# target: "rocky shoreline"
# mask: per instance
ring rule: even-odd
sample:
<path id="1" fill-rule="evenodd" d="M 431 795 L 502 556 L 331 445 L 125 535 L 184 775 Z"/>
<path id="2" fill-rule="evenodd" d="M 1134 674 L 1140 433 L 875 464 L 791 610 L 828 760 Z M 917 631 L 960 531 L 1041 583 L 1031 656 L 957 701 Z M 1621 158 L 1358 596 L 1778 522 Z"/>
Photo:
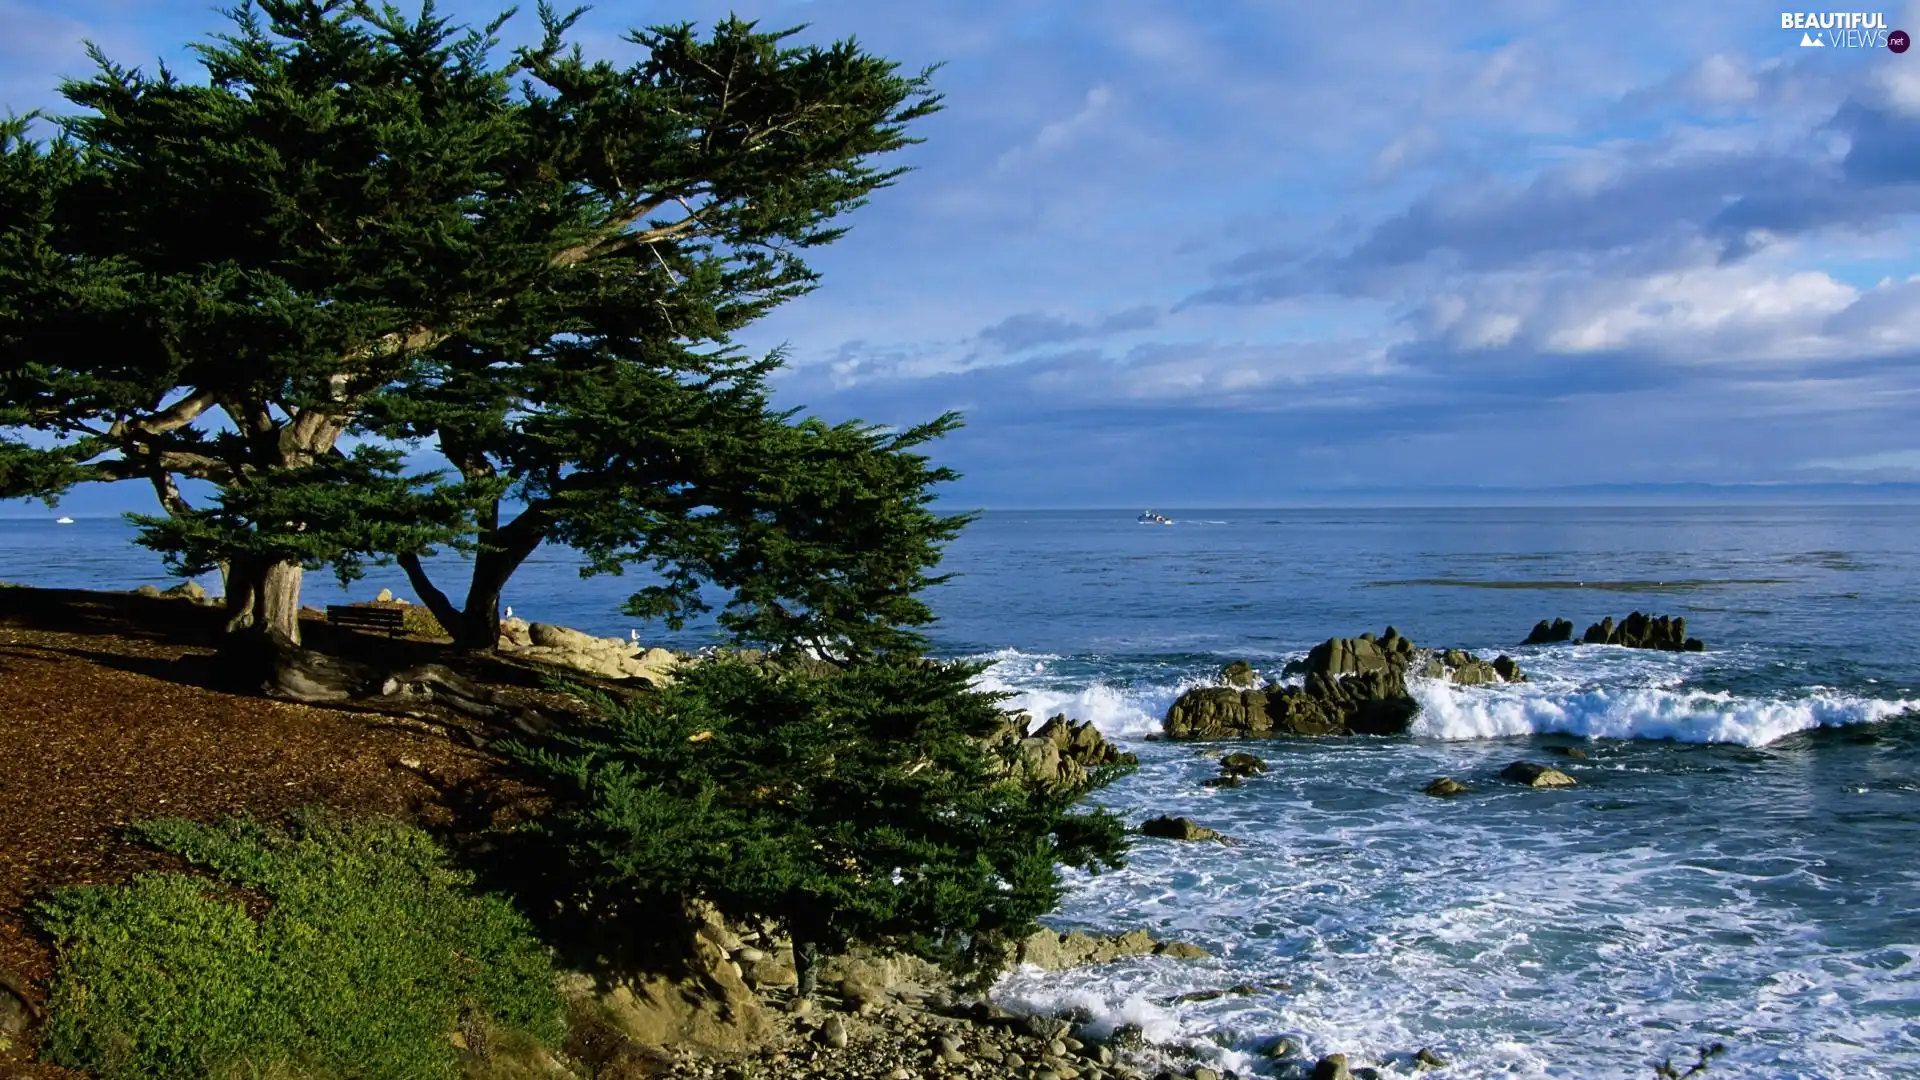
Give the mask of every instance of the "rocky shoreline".
<path id="1" fill-rule="evenodd" d="M 1176 741 L 1261 738 L 1286 735 L 1399 734 L 1408 730 L 1419 708 L 1408 686 L 1408 677 L 1423 676 L 1466 686 L 1525 681 L 1518 663 L 1504 654 L 1489 661 L 1462 649 L 1421 649 L 1390 625 L 1380 637 L 1366 632 L 1355 638 L 1332 638 L 1313 648 L 1304 660 L 1283 668 L 1280 679 L 1259 683 L 1259 674 L 1242 661 L 1227 667 L 1222 676 L 1230 685 L 1198 687 L 1185 692 L 1170 708 L 1162 724 L 1165 736 Z M 1283 681 L 1295 676 L 1304 677 L 1299 685 Z"/>
<path id="2" fill-rule="evenodd" d="M 967 1080 L 1236 1080 L 1239 1073 L 1206 1063 L 1200 1050 L 1147 1043 L 1136 1029 L 1103 1027 L 1085 1016 L 1017 1014 L 965 992 L 931 966 L 912 959 L 867 954 L 830 959 L 822 991 L 812 999 L 797 997 L 788 986 L 761 985 L 736 1013 L 755 1012 L 753 1045 L 719 1048 L 683 1041 L 665 1053 L 652 1054 L 641 1047 L 609 1051 L 620 1040 L 603 1038 L 598 1056 L 574 1051 L 597 1077 L 665 1076 L 683 1080 Z M 1206 951 L 1186 943 L 1158 941 L 1144 931 L 1108 936 L 1041 930 L 1009 951 L 1008 962 L 1058 970 L 1145 955 L 1181 959 L 1207 956 Z M 1264 1074 L 1289 1080 L 1363 1080 L 1380 1075 L 1376 1068 L 1350 1066 L 1344 1055 L 1302 1058 L 1291 1041 L 1276 1039 L 1264 1046 Z M 760 965 L 780 956 L 781 942 L 769 941 L 773 954 L 747 944 L 736 950 Z M 1429 1068 L 1444 1062 L 1424 1048 L 1406 1057 Z M 1234 988 L 1217 994 L 1252 992 L 1257 988 Z"/>
<path id="3" fill-rule="evenodd" d="M 1162 721 L 1163 737 L 1178 741 L 1269 738 L 1278 736 L 1389 735 L 1406 733 L 1420 709 L 1407 683 L 1410 678 L 1438 679 L 1465 688 L 1527 681 L 1518 661 L 1503 653 L 1489 660 L 1463 649 L 1422 649 L 1390 625 L 1379 637 L 1368 631 L 1354 638 L 1331 638 L 1314 647 L 1304 659 L 1285 665 L 1278 678 L 1264 680 L 1248 661 L 1231 662 L 1221 671 L 1221 684 L 1190 688 L 1173 703 Z M 1654 616 L 1635 611 L 1616 624 L 1611 615 L 1589 627 L 1576 643 L 1677 652 L 1704 652 L 1704 642 L 1687 636 L 1685 617 Z M 1576 642 L 1570 620 L 1541 620 L 1521 644 L 1527 646 Z"/>

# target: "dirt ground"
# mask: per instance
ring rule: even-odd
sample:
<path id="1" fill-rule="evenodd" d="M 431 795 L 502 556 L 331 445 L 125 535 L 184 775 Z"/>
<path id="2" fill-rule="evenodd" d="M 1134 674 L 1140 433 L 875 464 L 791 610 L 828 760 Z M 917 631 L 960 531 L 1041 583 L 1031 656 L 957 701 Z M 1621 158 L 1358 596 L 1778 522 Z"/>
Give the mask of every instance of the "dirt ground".
<path id="1" fill-rule="evenodd" d="M 501 760 L 479 748 L 490 734 L 472 719 L 431 710 L 408 717 L 299 705 L 221 689 L 214 648 L 220 633 L 221 612 L 184 600 L 120 594 L 0 587 L 0 979 L 13 985 L 38 1009 L 54 962 L 48 943 L 31 928 L 27 909 L 34 898 L 66 884 L 122 882 L 135 873 L 164 866 L 163 857 L 126 842 L 120 830 L 129 822 L 171 814 L 205 820 L 239 813 L 269 820 L 316 802 L 350 813 L 398 814 L 444 830 L 500 811 L 528 794 L 507 778 Z M 307 644 L 337 653 L 440 660 L 549 707 L 566 699 L 541 688 L 539 674 L 495 661 L 464 661 L 436 643 L 385 640 L 335 628 L 316 618 L 302 624 Z M 22 1045 L 0 1053 L 0 1077 L 67 1078 L 77 1074 L 31 1062 L 31 1032 Z"/>

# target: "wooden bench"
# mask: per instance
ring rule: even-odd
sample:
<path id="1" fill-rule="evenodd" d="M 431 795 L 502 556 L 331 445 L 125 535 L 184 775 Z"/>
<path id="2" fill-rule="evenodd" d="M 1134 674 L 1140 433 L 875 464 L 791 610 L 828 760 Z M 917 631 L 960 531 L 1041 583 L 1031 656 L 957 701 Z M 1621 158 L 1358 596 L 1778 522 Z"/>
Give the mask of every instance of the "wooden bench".
<path id="1" fill-rule="evenodd" d="M 405 629 L 405 611 L 396 608 L 331 605 L 326 610 L 327 621 L 331 624 L 357 630 L 384 631 L 390 636 L 395 636 Z"/>

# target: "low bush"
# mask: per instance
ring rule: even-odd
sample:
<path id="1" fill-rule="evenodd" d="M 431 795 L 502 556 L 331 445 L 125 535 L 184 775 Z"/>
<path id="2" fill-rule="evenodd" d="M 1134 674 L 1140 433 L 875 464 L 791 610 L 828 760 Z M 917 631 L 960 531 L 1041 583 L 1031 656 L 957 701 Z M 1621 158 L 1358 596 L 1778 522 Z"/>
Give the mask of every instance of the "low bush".
<path id="1" fill-rule="evenodd" d="M 976 667 L 909 660 L 863 660 L 842 671 L 804 671 L 717 658 L 688 669 L 665 692 L 622 702 L 601 699 L 605 719 L 507 750 L 541 776 L 560 801 L 560 810 L 540 823 L 544 840 L 569 866 L 578 895 L 596 897 L 611 924 L 659 928 L 690 898 L 706 899 L 729 917 L 775 917 L 793 932 L 804 987 L 813 950 L 858 943 L 903 948 L 966 972 L 998 957 L 997 944 L 1026 934 L 1061 898 L 1060 864 L 1094 869 L 1118 864 L 1127 846 L 1121 821 L 1102 811 L 1076 810 L 1072 794 L 1005 782 L 990 766 L 978 740 L 1001 724 L 1000 697 L 970 688 Z M 1120 773 L 1104 769 L 1096 786 Z"/>
<path id="2" fill-rule="evenodd" d="M 472 892 L 470 876 L 450 866 L 440 846 L 415 827 L 382 820 L 345 824 L 308 811 L 284 830 L 242 820 L 209 825 L 167 818 L 134 827 L 135 835 L 210 871 L 210 876 L 150 872 L 123 886 L 83 886 L 60 890 L 36 907 L 36 918 L 58 943 L 60 964 L 51 992 L 41 1054 L 46 1061 L 89 1070 L 102 1080 L 137 1077 L 248 1078 L 287 1076 L 414 1080 L 458 1075 L 456 1031 L 470 1042 L 492 1029 L 554 1043 L 562 1036 L 562 1010 L 549 960 L 524 919 L 502 899 Z"/>

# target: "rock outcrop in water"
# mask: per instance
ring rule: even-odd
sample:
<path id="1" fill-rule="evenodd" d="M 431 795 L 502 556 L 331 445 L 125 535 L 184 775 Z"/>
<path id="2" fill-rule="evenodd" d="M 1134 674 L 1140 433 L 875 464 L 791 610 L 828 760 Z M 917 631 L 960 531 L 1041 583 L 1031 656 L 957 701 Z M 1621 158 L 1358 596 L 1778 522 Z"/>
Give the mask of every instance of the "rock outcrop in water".
<path id="1" fill-rule="evenodd" d="M 1669 651 L 1705 651 L 1705 644 L 1698 639 L 1686 637 L 1685 617 L 1650 616 L 1636 610 L 1616 625 L 1610 616 L 1589 627 L 1581 639 L 1586 644 L 1611 644 L 1625 647 Z"/>
<path id="2" fill-rule="evenodd" d="M 1088 721 L 1075 723 L 1062 714 L 1054 715 L 1029 734 L 1025 714 L 1009 714 L 995 731 L 982 740 L 991 760 L 1007 777 L 1059 790 L 1079 790 L 1087 785 L 1091 771 L 1106 766 L 1138 763 L 1136 756 L 1122 752 Z"/>
<path id="3" fill-rule="evenodd" d="M 1557 618 L 1550 622 L 1543 619 L 1536 624 L 1521 645 L 1533 645 L 1571 642 L 1575 625 L 1569 620 Z"/>
<path id="4" fill-rule="evenodd" d="M 1305 660 L 1288 666 L 1282 676 L 1304 675 L 1304 685 L 1290 686 L 1272 682 L 1256 688 L 1229 686 L 1200 687 L 1187 691 L 1171 707 L 1162 724 L 1167 737 L 1177 740 L 1256 738 L 1277 735 L 1394 734 L 1406 731 L 1419 709 L 1406 683 L 1409 675 L 1448 680 L 1462 686 L 1524 681 L 1519 665 L 1506 655 L 1489 662 L 1463 650 L 1421 650 L 1391 626 L 1381 635 L 1330 639 L 1311 650 Z"/>
<path id="5" fill-rule="evenodd" d="M 1687 637 L 1685 617 L 1652 616 L 1635 611 L 1617 624 L 1611 616 L 1589 626 L 1578 642 L 1584 644 L 1611 644 L 1625 647 L 1669 651 L 1705 651 L 1706 645 L 1700 639 Z M 1556 644 L 1573 641 L 1573 623 L 1564 619 L 1537 622 L 1522 645 Z"/>

